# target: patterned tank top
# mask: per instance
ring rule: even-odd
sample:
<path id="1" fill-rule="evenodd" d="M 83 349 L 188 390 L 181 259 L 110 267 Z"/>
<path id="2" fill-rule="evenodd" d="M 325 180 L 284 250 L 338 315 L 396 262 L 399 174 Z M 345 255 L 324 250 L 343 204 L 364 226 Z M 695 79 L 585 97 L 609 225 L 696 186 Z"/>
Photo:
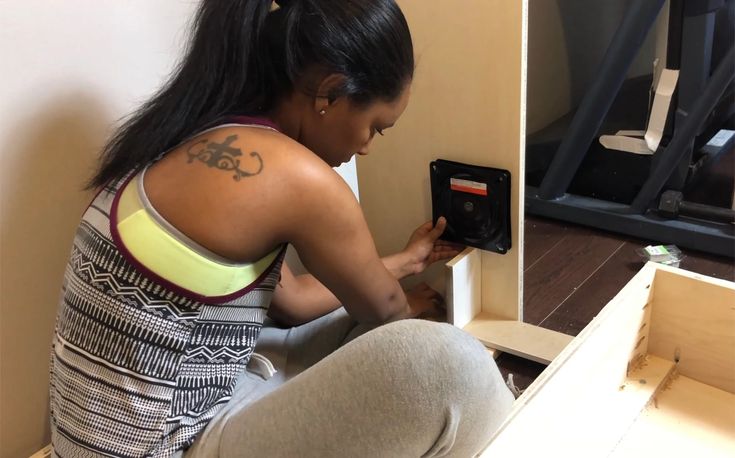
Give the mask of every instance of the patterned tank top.
<path id="1" fill-rule="evenodd" d="M 165 457 L 187 447 L 233 394 L 234 384 L 250 359 L 280 273 L 285 247 L 279 247 L 260 261 L 250 264 L 236 264 L 218 257 L 187 238 L 162 218 L 146 199 L 142 174 L 128 176 L 107 185 L 94 199 L 85 212 L 78 227 L 64 278 L 53 340 L 50 373 L 50 404 L 53 453 L 60 457 L 83 456 Z"/>

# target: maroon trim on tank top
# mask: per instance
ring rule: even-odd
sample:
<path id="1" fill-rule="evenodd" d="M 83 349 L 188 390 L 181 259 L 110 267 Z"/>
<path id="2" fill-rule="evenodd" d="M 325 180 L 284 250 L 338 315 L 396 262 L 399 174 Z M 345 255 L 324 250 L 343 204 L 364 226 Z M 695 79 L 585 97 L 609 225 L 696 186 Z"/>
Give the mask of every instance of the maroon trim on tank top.
<path id="1" fill-rule="evenodd" d="M 281 133 L 281 130 L 277 124 L 272 120 L 268 118 L 264 117 L 247 116 L 241 115 L 237 115 L 228 117 L 224 120 L 228 123 L 232 122 L 232 123 L 248 125 L 258 125 L 272 128 Z"/>
<path id="2" fill-rule="evenodd" d="M 288 245 L 284 244 L 279 253 L 268 267 L 251 283 L 247 287 L 226 295 L 214 296 L 208 296 L 202 295 L 182 287 L 164 278 L 151 270 L 135 258 L 133 254 L 127 249 L 122 240 L 117 227 L 118 221 L 117 212 L 121 195 L 136 174 L 131 174 L 118 189 L 114 199 L 110 208 L 110 230 L 113 241 L 120 252 L 126 260 L 151 279 L 173 292 L 196 301 L 218 305 L 243 296 L 258 287 L 271 272 L 282 256 Z"/>

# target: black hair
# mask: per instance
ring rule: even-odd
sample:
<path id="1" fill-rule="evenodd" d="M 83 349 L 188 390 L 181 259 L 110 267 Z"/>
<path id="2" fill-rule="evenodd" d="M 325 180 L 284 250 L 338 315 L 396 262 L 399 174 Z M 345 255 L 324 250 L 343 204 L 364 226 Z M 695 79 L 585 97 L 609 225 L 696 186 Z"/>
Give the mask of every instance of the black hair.
<path id="1" fill-rule="evenodd" d="M 89 183 L 89 187 L 99 187 L 134 170 L 138 171 L 163 152 L 175 146 L 202 129 L 216 124 L 231 115 L 262 115 L 269 112 L 281 98 L 296 90 L 311 90 L 298 87 L 309 72 L 316 69 L 324 74 L 338 73 L 344 77 L 343 83 L 334 93 L 324 95 L 331 98 L 346 96 L 356 104 L 365 105 L 377 100 L 393 101 L 412 79 L 414 68 L 413 44 L 405 18 L 394 0 L 280 0 L 277 7 L 269 0 L 203 0 L 194 19 L 191 39 L 184 58 L 163 88 L 128 119 L 117 131 L 103 149 L 98 170 Z"/>

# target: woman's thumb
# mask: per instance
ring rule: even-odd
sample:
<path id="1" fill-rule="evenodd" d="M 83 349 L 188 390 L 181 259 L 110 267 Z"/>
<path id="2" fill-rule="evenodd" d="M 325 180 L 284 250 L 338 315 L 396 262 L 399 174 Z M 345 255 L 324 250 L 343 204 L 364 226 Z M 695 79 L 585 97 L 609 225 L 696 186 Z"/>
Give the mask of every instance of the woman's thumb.
<path id="1" fill-rule="evenodd" d="M 434 239 L 438 239 L 442 234 L 446 228 L 447 222 L 446 218 L 442 216 L 437 219 L 437 222 L 431 232 Z"/>

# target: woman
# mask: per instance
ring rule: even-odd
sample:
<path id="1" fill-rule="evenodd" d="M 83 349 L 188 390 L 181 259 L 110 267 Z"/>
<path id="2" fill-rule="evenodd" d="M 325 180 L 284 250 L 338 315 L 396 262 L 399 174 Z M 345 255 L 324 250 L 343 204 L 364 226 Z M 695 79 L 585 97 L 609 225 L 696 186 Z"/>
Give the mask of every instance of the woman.
<path id="1" fill-rule="evenodd" d="M 438 240 L 446 222 L 419 227 L 401 253 L 380 260 L 356 199 L 332 167 L 369 152 L 370 140 L 395 124 L 408 103 L 414 65 L 410 33 L 402 13 L 392 0 L 336 1 L 203 0 L 187 56 L 167 85 L 125 124 L 106 147 L 100 168 L 90 184 L 101 189 L 84 215 L 75 238 L 59 308 L 51 365 L 51 408 L 53 449 L 60 456 L 470 456 L 482 447 L 513 402 L 493 362 L 477 341 L 448 325 L 404 319 L 435 313 L 437 294 L 424 285 L 405 294 L 397 281 L 457 252 Z M 282 261 L 286 245 L 292 243 L 311 275 L 295 276 Z M 296 328 L 261 327 L 267 315 L 280 324 Z"/>

